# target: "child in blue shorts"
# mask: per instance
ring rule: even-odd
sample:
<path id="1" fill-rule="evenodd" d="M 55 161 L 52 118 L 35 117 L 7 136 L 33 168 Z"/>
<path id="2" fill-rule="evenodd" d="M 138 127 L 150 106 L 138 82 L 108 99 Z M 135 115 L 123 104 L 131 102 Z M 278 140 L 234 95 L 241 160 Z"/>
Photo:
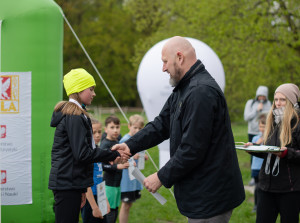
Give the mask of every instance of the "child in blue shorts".
<path id="1" fill-rule="evenodd" d="M 141 191 L 143 188 L 142 184 L 135 179 L 131 180 L 130 181 L 129 173 L 128 169 L 123 169 L 121 184 L 121 199 L 122 203 L 121 206 L 119 219 L 119 223 L 126 223 L 128 222 L 129 214 L 130 209 L 133 203 L 134 202 L 141 197 Z M 132 115 L 131 117 L 130 115 L 128 127 L 129 129 L 129 133 L 124 136 L 120 141 L 120 143 L 122 143 L 129 139 L 131 137 L 144 127 L 144 120 L 142 116 L 138 115 Z M 137 165 L 138 163 L 137 162 L 139 157 L 139 153 L 138 153 L 133 156 L 133 157 L 136 163 Z M 145 159 L 149 159 L 148 158 L 145 154 Z"/>

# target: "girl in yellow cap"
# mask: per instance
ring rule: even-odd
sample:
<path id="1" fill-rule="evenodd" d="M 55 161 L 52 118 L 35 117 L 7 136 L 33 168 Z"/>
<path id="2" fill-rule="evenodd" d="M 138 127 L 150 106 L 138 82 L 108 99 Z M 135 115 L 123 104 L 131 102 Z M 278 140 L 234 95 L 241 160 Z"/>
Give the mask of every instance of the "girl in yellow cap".
<path id="1" fill-rule="evenodd" d="M 93 162 L 106 162 L 115 160 L 119 156 L 127 157 L 129 155 L 122 151 L 113 151 L 96 148 L 93 138 L 91 121 L 88 114 L 85 109 L 86 105 L 90 105 L 95 95 L 94 89 L 96 85 L 93 77 L 88 72 L 80 68 L 74 69 L 64 76 L 63 82 L 66 92 L 69 97 L 69 101 L 61 101 L 55 106 L 51 121 L 51 127 L 56 127 L 51 157 L 51 169 L 49 179 L 49 184 L 48 188 L 53 191 L 55 200 L 54 209 L 56 223 L 69 222 L 71 223 L 78 222 L 80 209 L 85 203 L 86 198 L 85 195 L 87 188 L 93 185 Z"/>

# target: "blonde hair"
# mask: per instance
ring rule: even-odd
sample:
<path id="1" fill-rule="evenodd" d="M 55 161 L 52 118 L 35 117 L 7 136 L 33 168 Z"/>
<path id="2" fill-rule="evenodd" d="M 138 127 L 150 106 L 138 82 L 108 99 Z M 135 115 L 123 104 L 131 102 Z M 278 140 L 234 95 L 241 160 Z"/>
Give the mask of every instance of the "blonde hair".
<path id="1" fill-rule="evenodd" d="M 91 123 L 94 124 L 101 124 L 101 122 L 97 119 L 93 117 L 91 117 Z"/>
<path id="2" fill-rule="evenodd" d="M 138 124 L 141 125 L 142 128 L 144 125 L 144 118 L 140 115 L 136 114 L 129 117 L 129 124 L 130 126 L 134 124 Z"/>
<path id="3" fill-rule="evenodd" d="M 72 102 L 66 101 L 61 101 L 57 103 L 54 109 L 55 112 L 59 112 L 58 111 L 62 112 L 62 114 L 71 115 L 81 115 L 82 113 L 89 117 L 89 114 L 84 110 L 80 108 L 79 107 L 79 106 Z M 74 93 L 69 96 L 69 97 L 81 103 L 81 101 L 78 93 Z"/>
<path id="4" fill-rule="evenodd" d="M 286 104 L 284 112 L 283 118 L 280 124 L 280 136 L 279 136 L 281 147 L 285 147 L 286 146 L 292 142 L 292 133 L 296 127 L 299 121 L 299 117 L 297 112 L 292 104 L 289 100 L 286 100 Z M 266 144 L 267 140 L 271 138 L 271 137 L 274 132 L 274 126 L 273 124 L 274 120 L 273 111 L 276 107 L 275 105 L 275 101 L 273 101 L 272 107 L 269 112 L 267 118 L 265 130 L 264 135 L 264 144 Z M 291 126 L 291 123 L 292 119 L 296 119 L 295 125 Z"/>

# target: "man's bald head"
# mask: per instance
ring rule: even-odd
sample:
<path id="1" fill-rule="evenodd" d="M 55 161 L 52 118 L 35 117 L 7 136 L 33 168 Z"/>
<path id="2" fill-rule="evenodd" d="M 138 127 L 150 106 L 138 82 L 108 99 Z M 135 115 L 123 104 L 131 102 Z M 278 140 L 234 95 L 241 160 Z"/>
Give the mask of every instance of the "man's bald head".
<path id="1" fill-rule="evenodd" d="M 197 60 L 195 50 L 191 44 L 188 40 L 180 36 L 176 36 L 171 38 L 167 41 L 163 47 L 162 51 L 162 55 L 166 55 L 170 58 L 174 59 L 179 67 L 182 71 L 184 75 Z"/>
<path id="2" fill-rule="evenodd" d="M 172 53 L 179 51 L 186 54 L 187 53 L 192 53 L 190 52 L 195 50 L 194 49 L 190 42 L 184 38 L 179 36 L 176 36 L 169 39 L 164 46 L 165 49 L 169 50 L 169 52 L 174 52 Z"/>

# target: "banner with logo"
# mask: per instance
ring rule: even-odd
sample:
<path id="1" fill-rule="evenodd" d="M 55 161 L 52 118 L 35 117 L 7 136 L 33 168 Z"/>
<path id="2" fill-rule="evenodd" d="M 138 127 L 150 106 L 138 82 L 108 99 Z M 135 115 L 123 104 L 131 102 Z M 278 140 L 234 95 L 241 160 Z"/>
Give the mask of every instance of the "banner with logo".
<path id="1" fill-rule="evenodd" d="M 1 93 L 0 98 L 0 126 L 1 130 L 0 143 L 0 160 L 1 182 L 1 205 L 9 205 L 32 204 L 32 185 L 31 152 L 31 76 L 31 72 L 0 72 L 0 89 Z"/>

